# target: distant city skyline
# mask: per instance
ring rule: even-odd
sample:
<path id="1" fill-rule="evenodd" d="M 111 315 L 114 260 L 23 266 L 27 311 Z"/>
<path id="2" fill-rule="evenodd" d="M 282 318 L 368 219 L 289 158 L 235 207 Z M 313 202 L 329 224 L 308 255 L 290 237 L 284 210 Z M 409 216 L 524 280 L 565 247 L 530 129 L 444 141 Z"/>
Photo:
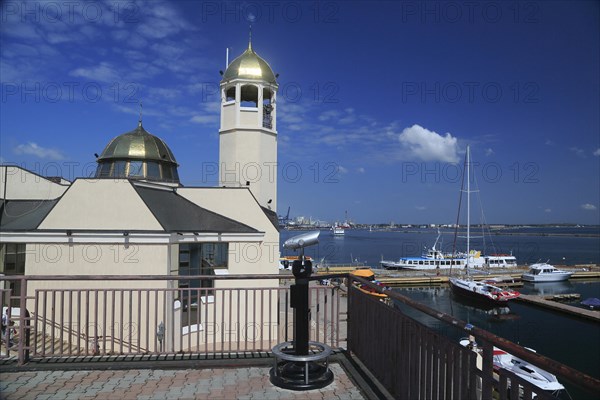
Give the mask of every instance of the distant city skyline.
<path id="1" fill-rule="evenodd" d="M 110 1 L 40 2 L 4 1 L 0 7 L 0 162 L 16 164 L 42 175 L 72 179 L 95 172 L 95 158 L 112 138 L 136 127 L 142 102 L 144 128 L 166 141 L 177 159 L 182 183 L 186 186 L 216 186 L 218 178 L 219 70 L 224 70 L 227 47 L 230 61 L 246 49 L 251 22 L 253 48 L 278 74 L 278 213 L 317 218 L 332 222 L 345 220 L 345 210 L 356 223 L 452 224 L 456 219 L 465 146 L 471 145 L 475 174 L 486 222 L 497 224 L 600 223 L 600 3 L 585 1 L 521 2 L 320 2 Z"/>

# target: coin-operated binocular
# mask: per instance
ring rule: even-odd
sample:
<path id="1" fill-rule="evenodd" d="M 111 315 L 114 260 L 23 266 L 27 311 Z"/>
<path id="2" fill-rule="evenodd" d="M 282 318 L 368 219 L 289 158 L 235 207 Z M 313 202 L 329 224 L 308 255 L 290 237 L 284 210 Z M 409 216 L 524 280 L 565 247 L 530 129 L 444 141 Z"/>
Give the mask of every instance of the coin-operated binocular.
<path id="1" fill-rule="evenodd" d="M 304 258 L 304 248 L 318 243 L 319 231 L 315 231 L 293 237 L 284 242 L 283 248 L 295 250 L 301 249 L 301 252 L 297 260 L 294 260 L 292 267 L 292 272 L 296 279 L 309 278 L 312 273 L 312 262 Z"/>
<path id="2" fill-rule="evenodd" d="M 294 314 L 294 334 L 293 341 L 278 344 L 272 350 L 277 360 L 276 366 L 270 370 L 270 380 L 276 386 L 293 390 L 310 390 L 325 387 L 333 381 L 333 373 L 329 370 L 327 358 L 331 353 L 331 348 L 323 343 L 309 342 L 309 324 L 310 318 L 309 295 L 309 279 L 312 273 L 312 262 L 304 257 L 304 248 L 318 243 L 319 231 L 315 231 L 293 237 L 284 242 L 283 247 L 287 249 L 300 250 L 300 254 L 292 265 L 292 271 L 296 281 L 290 288 L 290 304 Z M 309 355 L 309 351 L 312 347 L 313 354 Z"/>

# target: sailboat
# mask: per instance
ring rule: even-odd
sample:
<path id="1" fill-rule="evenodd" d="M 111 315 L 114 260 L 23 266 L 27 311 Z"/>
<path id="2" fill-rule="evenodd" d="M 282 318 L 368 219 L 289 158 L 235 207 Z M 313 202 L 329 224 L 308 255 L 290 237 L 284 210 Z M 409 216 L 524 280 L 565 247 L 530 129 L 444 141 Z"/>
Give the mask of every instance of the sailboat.
<path id="1" fill-rule="evenodd" d="M 461 191 L 466 193 L 467 197 L 467 233 L 466 256 L 466 265 L 467 277 L 463 278 L 457 277 L 448 279 L 453 293 L 479 301 L 490 304 L 490 303 L 500 305 L 507 304 L 507 302 L 520 296 L 518 291 L 507 289 L 503 289 L 488 283 L 474 281 L 469 275 L 469 268 L 473 263 L 473 252 L 470 251 L 470 196 L 471 192 L 470 185 L 470 171 L 471 167 L 470 154 L 470 146 L 467 146 L 465 161 L 465 169 L 467 181 L 467 188 L 465 192 L 461 187 Z"/>

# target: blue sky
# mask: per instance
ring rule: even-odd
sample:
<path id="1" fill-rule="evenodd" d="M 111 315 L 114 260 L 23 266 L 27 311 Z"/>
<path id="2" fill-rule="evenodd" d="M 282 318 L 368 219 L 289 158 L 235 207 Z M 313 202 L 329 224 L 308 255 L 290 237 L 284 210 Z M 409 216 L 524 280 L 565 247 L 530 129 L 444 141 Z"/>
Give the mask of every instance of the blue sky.
<path id="1" fill-rule="evenodd" d="M 460 184 L 460 168 L 467 144 L 471 146 L 477 183 L 488 223 L 600 223 L 600 42 L 600 5 L 595 1 L 507 2 L 353 2 L 349 1 L 229 2 L 207 1 L 108 1 L 3 2 L 1 12 L 0 161 L 15 163 L 45 175 L 61 175 L 68 179 L 91 174 L 95 168 L 94 153 L 100 153 L 111 138 L 135 128 L 142 100 L 145 129 L 167 141 L 179 163 L 182 182 L 189 186 L 215 186 L 217 178 L 210 173 L 218 161 L 219 100 L 216 93 L 228 46 L 233 59 L 247 47 L 249 20 L 253 20 L 253 47 L 280 75 L 278 101 L 279 161 L 278 211 L 326 220 L 343 220 L 345 210 L 355 222 L 450 223 L 455 220 Z"/>

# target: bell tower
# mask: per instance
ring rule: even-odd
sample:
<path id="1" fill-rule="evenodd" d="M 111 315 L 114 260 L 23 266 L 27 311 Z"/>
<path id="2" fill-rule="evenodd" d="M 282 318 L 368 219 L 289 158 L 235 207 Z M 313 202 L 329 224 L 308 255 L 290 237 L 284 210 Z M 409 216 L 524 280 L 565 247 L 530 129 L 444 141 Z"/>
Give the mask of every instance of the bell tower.
<path id="1" fill-rule="evenodd" d="M 278 87 L 276 77 L 268 63 L 256 54 L 252 47 L 251 38 L 247 49 L 227 66 L 220 85 L 221 95 L 221 115 L 219 135 L 219 186 L 238 187 L 248 186 L 261 206 L 276 212 L 277 206 L 277 137 L 276 114 L 276 95 Z"/>

